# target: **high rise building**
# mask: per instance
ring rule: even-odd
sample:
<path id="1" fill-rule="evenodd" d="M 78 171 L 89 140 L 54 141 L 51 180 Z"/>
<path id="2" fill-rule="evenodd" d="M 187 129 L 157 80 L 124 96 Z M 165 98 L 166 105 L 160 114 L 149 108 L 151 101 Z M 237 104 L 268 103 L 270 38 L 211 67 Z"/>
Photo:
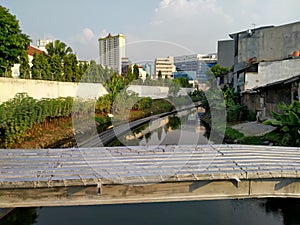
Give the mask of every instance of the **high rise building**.
<path id="1" fill-rule="evenodd" d="M 174 57 L 174 65 L 176 66 L 176 70 L 179 71 L 195 71 L 197 80 L 201 83 L 203 83 L 207 81 L 206 71 L 211 67 L 216 64 L 217 64 L 217 59 L 216 54 L 203 55 L 199 54 L 194 54 L 192 55 L 188 55 L 178 56 Z"/>
<path id="2" fill-rule="evenodd" d="M 122 70 L 122 60 L 125 56 L 125 36 L 121 34 L 119 34 L 115 36 L 113 36 L 109 33 L 106 37 L 100 38 L 99 39 L 99 48 L 100 60 L 100 64 L 105 67 L 106 66 L 112 68 L 116 73 L 121 74 Z"/>

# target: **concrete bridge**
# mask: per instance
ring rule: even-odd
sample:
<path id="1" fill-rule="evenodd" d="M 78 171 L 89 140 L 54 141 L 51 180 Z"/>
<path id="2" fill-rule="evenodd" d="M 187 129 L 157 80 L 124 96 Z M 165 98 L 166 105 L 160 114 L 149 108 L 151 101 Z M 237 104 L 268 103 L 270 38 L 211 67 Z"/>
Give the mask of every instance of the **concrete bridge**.
<path id="1" fill-rule="evenodd" d="M 127 147 L 72 149 L 44 149 L 36 150 L 14 149 L 0 149 L 0 208 L 10 207 L 53 206 L 108 204 L 148 202 L 180 201 L 195 200 L 247 198 L 286 197 L 296 198 L 300 197 L 300 149 L 289 147 L 230 145 L 206 145 L 202 146 L 160 146 L 148 148 L 144 147 Z"/>

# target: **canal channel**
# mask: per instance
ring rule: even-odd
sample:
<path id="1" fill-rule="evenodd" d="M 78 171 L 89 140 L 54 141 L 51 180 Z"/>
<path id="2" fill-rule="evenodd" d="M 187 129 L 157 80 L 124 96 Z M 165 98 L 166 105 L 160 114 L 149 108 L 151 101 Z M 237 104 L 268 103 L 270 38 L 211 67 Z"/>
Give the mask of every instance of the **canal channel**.
<path id="1" fill-rule="evenodd" d="M 300 200 L 296 199 L 245 199 L 243 200 L 194 201 L 186 202 L 158 203 L 132 204 L 106 205 L 90 206 L 60 207 L 22 208 L 16 209 L 6 216 L 0 221 L 0 225 L 82 225 L 93 225 L 97 224 L 114 225 L 130 225 L 134 224 L 139 225 L 165 225 L 170 224 L 174 225 L 219 224 L 267 225 L 289 225 L 300 224 Z M 202 114 L 195 110 L 189 110 L 168 116 L 150 122 L 120 137 L 109 144 L 109 146 L 155 146 L 172 144 L 207 144 L 206 129 L 200 123 L 199 117 Z"/>

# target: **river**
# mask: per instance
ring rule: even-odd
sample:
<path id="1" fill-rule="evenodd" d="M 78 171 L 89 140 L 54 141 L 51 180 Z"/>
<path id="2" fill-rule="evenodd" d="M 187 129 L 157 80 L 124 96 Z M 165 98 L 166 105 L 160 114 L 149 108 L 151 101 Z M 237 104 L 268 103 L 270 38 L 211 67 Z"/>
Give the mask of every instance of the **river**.
<path id="1" fill-rule="evenodd" d="M 242 200 L 203 201 L 182 202 L 162 203 L 132 204 L 88 206 L 64 207 L 52 207 L 34 208 L 18 209 L 14 211 L 0 222 L 0 225 L 96 225 L 166 225 L 170 224 L 175 225 L 235 225 L 293 225 L 300 224 L 300 200 L 292 199 L 246 199 Z"/>
<path id="2" fill-rule="evenodd" d="M 0 221 L 0 225 L 93 225 L 97 224 L 114 225 L 165 225 L 169 224 L 176 225 L 194 225 L 198 224 L 211 225 L 226 225 L 255 225 L 291 225 L 300 224 L 300 200 L 296 199 L 246 199 L 242 200 L 197 201 L 183 202 L 111 205 L 62 207 L 22 208 L 16 209 Z M 201 126 L 197 117 L 198 113 L 194 111 L 187 111 L 182 113 L 169 116 L 149 123 L 114 141 L 110 146 L 123 145 L 139 145 L 156 146 L 162 144 L 207 144 L 205 127 Z"/>

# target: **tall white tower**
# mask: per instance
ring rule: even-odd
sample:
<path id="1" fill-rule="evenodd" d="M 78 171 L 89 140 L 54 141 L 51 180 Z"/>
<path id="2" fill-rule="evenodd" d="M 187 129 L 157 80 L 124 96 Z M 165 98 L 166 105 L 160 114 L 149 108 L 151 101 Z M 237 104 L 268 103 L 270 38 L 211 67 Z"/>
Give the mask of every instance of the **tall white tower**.
<path id="1" fill-rule="evenodd" d="M 121 74 L 122 70 L 122 58 L 125 57 L 125 36 L 121 34 L 119 34 L 115 36 L 113 36 L 109 33 L 106 37 L 100 38 L 99 39 L 99 47 L 100 59 L 100 63 L 103 67 L 107 66 L 113 69 L 116 73 Z"/>

